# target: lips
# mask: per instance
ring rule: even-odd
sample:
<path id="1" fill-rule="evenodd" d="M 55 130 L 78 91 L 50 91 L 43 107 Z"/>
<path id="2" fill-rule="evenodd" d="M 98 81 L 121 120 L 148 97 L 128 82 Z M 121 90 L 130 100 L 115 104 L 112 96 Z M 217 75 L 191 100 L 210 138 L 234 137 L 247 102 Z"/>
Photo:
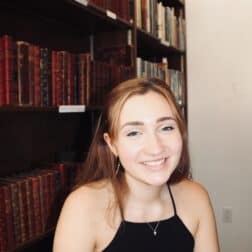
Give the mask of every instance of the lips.
<path id="1" fill-rule="evenodd" d="M 162 158 L 162 159 L 148 161 L 144 161 L 143 164 L 147 166 L 153 167 L 162 165 L 166 160 L 166 158 Z"/>

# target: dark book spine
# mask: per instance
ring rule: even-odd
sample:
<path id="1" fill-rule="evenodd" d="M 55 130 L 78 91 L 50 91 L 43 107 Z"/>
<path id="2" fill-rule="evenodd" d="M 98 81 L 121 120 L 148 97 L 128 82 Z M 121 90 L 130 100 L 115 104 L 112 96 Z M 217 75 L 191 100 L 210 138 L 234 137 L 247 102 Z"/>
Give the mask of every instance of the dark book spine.
<path id="1" fill-rule="evenodd" d="M 30 99 L 29 103 L 32 105 L 34 105 L 34 99 L 35 81 L 35 60 L 34 49 L 34 45 L 30 44 L 28 48 L 28 68 L 29 86 L 29 95 Z"/>
<path id="2" fill-rule="evenodd" d="M 74 55 L 70 53 L 68 53 L 67 56 L 67 104 L 69 105 L 74 104 Z"/>
<path id="3" fill-rule="evenodd" d="M 84 104 L 86 103 L 85 94 L 86 96 L 85 83 L 85 61 L 84 54 L 79 54 L 78 56 L 79 60 L 78 65 L 78 71 L 79 79 L 78 77 L 79 82 L 78 89 L 78 94 L 79 100 L 78 98 L 79 104 Z"/>
<path id="4" fill-rule="evenodd" d="M 3 39 L 4 38 L 0 37 L 0 106 L 6 104 L 5 94 L 6 90 L 5 92 L 4 75 L 4 52 L 3 43 Z"/>
<path id="5" fill-rule="evenodd" d="M 73 103 L 76 104 L 81 104 L 79 98 L 79 80 L 80 82 L 79 75 L 79 70 L 78 55 L 76 54 L 74 54 L 73 65 L 73 70 L 74 74 L 73 72 L 74 77 L 73 84 Z"/>
<path id="6" fill-rule="evenodd" d="M 37 106 L 41 106 L 41 91 L 40 74 L 40 50 L 39 46 L 34 46 L 34 105 Z"/>
<path id="7" fill-rule="evenodd" d="M 85 99 L 86 105 L 90 105 L 91 87 L 91 79 L 92 63 L 94 61 L 91 61 L 91 56 L 88 52 L 85 56 L 86 67 L 85 74 L 85 85 L 86 89 L 85 90 L 85 94 L 86 98 Z"/>
<path id="8" fill-rule="evenodd" d="M 50 106 L 51 104 L 51 50 L 47 48 L 40 48 L 40 72 L 41 92 L 41 102 L 42 106 Z"/>
<path id="9" fill-rule="evenodd" d="M 97 61 L 92 61 L 90 67 L 90 82 L 89 95 L 88 93 L 89 97 L 89 101 L 88 105 L 94 106 L 95 104 L 95 99 L 96 93 L 95 95 L 96 86 L 96 82 L 97 78 L 96 77 Z"/>
<path id="10" fill-rule="evenodd" d="M 62 204 L 65 198 L 67 193 L 66 188 L 67 190 L 67 186 L 66 179 L 67 181 L 66 173 L 66 169 L 64 164 L 62 163 L 58 163 L 53 166 L 53 169 L 57 170 L 59 172 L 60 182 L 60 201 Z"/>
<path id="11" fill-rule="evenodd" d="M 28 64 L 29 66 L 28 57 L 28 52 L 29 44 L 26 42 L 21 41 L 17 41 L 17 58 L 18 78 L 18 90 L 19 104 L 21 105 L 25 105 L 30 104 L 29 77 L 29 69 Z"/>
<path id="12" fill-rule="evenodd" d="M 57 100 L 57 51 L 53 50 L 52 53 L 52 62 L 51 66 L 52 82 L 52 106 L 56 106 L 58 105 Z"/>

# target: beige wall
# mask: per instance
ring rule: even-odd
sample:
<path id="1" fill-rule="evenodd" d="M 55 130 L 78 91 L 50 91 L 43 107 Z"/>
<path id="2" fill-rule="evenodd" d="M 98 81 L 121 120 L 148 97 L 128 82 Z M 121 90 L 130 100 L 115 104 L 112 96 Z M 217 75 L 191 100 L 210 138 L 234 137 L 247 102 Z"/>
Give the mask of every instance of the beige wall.
<path id="1" fill-rule="evenodd" d="M 222 252 L 252 252 L 252 246 L 252 0 L 246 0 L 233 1 L 227 0 L 186 0 L 187 36 L 188 92 L 189 140 L 192 161 L 192 166 L 195 179 L 203 183 L 208 190 L 212 199 L 217 219 Z M 222 211 L 224 207 L 232 207 L 232 223 L 224 223 Z"/>

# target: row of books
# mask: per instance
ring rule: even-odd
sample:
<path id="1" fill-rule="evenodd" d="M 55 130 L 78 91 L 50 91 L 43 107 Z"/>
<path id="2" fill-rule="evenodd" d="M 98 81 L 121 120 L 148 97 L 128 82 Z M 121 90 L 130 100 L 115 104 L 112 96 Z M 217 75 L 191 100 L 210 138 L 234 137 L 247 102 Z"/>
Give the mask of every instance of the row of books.
<path id="1" fill-rule="evenodd" d="M 161 2 L 156 1 L 158 0 L 141 0 L 136 2 L 136 22 L 138 27 L 150 33 L 154 36 L 158 38 L 164 43 L 170 46 L 176 47 L 181 50 L 185 50 L 185 19 L 184 21 L 182 10 L 179 11 L 179 15 L 176 17 L 175 8 L 173 7 L 163 6 Z"/>
<path id="2" fill-rule="evenodd" d="M 127 54 L 127 48 L 117 48 L 113 50 L 113 58 L 117 60 L 116 64 L 113 62 L 107 62 L 100 60 L 92 60 L 90 53 L 82 53 L 76 54 L 66 51 L 56 51 L 49 48 L 45 48 L 23 41 L 15 41 L 10 35 L 4 35 L 0 37 L 0 105 L 21 105 L 44 106 L 73 105 L 71 104 L 98 105 L 103 101 L 99 98 L 104 97 L 105 93 L 115 85 L 124 80 L 133 76 L 133 68 L 122 64 L 118 66 L 118 63 L 122 56 Z M 123 55 L 121 51 L 125 51 Z"/>
<path id="3" fill-rule="evenodd" d="M 175 97 L 177 102 L 180 106 L 184 104 L 184 97 L 185 97 L 184 93 L 185 85 L 184 72 L 172 69 L 169 69 L 168 62 L 166 59 L 163 59 L 162 63 L 158 63 L 150 62 L 138 57 L 137 60 L 137 76 L 139 77 L 143 76 L 152 77 L 156 77 L 161 79 L 165 81 L 170 87 Z"/>
<path id="4" fill-rule="evenodd" d="M 93 0 L 89 1 L 91 2 L 98 6 L 104 8 L 102 9 L 108 10 L 114 13 L 120 17 L 128 21 L 130 21 L 131 17 L 130 12 L 131 5 L 130 4 L 130 0 L 125 0 L 121 1 L 115 0 Z"/>
<path id="5" fill-rule="evenodd" d="M 30 172 L 24 172 L 14 176 L 5 177 L 0 179 L 0 252 L 12 251 L 17 247 L 40 236 L 47 231 L 52 229 L 55 225 L 63 201 L 74 183 L 76 174 L 79 170 L 81 164 L 62 164 L 49 165 L 41 169 L 36 169 Z"/>

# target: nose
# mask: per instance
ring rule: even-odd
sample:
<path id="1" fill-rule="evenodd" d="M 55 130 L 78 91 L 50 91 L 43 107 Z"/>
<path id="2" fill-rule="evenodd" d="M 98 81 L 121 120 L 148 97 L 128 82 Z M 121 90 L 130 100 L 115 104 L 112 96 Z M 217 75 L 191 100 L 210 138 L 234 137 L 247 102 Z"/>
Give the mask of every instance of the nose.
<path id="1" fill-rule="evenodd" d="M 146 154 L 153 155 L 151 156 L 156 156 L 160 155 L 163 151 L 163 145 L 162 141 L 156 132 L 154 133 L 148 134 L 148 136 L 146 136 L 145 146 L 144 147 Z"/>

